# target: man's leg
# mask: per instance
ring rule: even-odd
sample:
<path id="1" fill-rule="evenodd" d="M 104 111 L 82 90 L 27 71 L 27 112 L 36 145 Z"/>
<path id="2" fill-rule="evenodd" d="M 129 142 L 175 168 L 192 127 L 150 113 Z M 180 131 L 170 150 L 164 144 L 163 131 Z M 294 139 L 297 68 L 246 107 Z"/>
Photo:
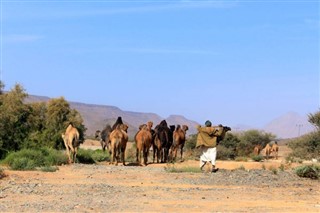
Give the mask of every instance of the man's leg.
<path id="1" fill-rule="evenodd" d="M 215 165 L 216 163 L 216 156 L 217 154 L 216 147 L 212 148 L 210 148 L 210 156 L 212 167 L 212 171 L 210 171 L 214 173 L 216 172 L 220 169 L 218 167 L 217 169 Z"/>
<path id="2" fill-rule="evenodd" d="M 201 151 L 202 153 L 200 157 L 200 169 L 203 170 L 203 168 L 206 164 L 208 159 L 207 158 L 207 152 L 208 148 L 204 147 L 201 147 Z"/>
<path id="3" fill-rule="evenodd" d="M 206 164 L 206 161 L 202 161 L 200 158 L 200 170 L 203 170 L 203 168 Z"/>

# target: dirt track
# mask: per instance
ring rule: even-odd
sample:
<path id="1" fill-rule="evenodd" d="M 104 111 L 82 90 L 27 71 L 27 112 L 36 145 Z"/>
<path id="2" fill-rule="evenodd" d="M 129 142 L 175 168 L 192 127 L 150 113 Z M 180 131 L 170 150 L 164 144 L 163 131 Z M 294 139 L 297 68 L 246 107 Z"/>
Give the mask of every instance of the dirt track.
<path id="1" fill-rule="evenodd" d="M 132 164 L 128 166 L 111 166 L 106 163 L 95 165 L 86 165 L 80 164 L 61 166 L 57 172 L 47 173 L 36 171 L 4 171 L 9 175 L 5 178 L 0 180 L 0 212 L 19 212 L 23 211 L 32 212 L 131 212 L 243 212 L 320 212 L 320 181 L 300 178 L 294 174 L 290 168 L 284 171 L 278 169 L 276 173 L 267 168 L 279 168 L 281 161 L 270 161 L 266 163 L 248 162 L 236 162 L 218 161 L 217 165 L 221 168 L 216 174 L 206 173 L 169 173 L 165 170 L 166 164 L 151 164 L 145 167 L 139 167 Z M 174 165 L 178 167 L 198 167 L 198 161 L 192 160 Z"/>

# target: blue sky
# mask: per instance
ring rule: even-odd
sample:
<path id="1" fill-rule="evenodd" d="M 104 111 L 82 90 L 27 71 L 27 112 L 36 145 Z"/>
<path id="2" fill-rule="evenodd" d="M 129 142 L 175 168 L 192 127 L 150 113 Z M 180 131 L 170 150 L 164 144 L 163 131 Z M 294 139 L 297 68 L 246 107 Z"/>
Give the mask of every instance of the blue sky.
<path id="1" fill-rule="evenodd" d="M 319 111 L 320 33 L 320 1 L 133 1 L 27 1 L 1 0 L 1 77 L 8 90 L 18 83 L 22 85 L 29 94 L 48 96 L 54 98 L 62 96 L 70 101 L 117 106 L 123 110 L 141 112 L 153 112 L 165 118 L 172 114 L 178 114 L 201 123 L 208 119 L 215 123 L 221 123 L 228 125 L 246 124 L 254 127 L 262 127 L 273 119 L 290 111 L 297 112 L 302 115 Z"/>

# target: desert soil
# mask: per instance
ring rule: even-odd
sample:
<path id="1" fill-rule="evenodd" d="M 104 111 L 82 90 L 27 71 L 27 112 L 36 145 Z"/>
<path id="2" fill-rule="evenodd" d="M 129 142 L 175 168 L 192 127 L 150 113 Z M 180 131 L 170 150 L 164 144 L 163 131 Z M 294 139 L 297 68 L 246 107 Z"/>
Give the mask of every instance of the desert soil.
<path id="1" fill-rule="evenodd" d="M 299 165 L 293 164 L 285 164 L 284 157 L 290 151 L 283 145 L 280 149 L 280 158 L 276 160 L 272 159 L 265 162 L 251 162 L 217 161 L 217 166 L 221 169 L 216 173 L 193 173 L 189 172 L 177 173 L 168 172 L 164 168 L 172 167 L 165 164 L 151 164 L 142 168 L 131 162 L 126 166 L 116 166 L 110 165 L 106 162 L 94 165 L 77 164 L 60 166 L 56 172 L 25 171 L 14 171 L 5 169 L 7 177 L 0 179 L 0 212 L 320 212 L 320 181 L 302 178 L 296 176 L 291 169 Z M 199 162 L 195 160 L 189 160 L 175 164 L 175 168 L 184 167 L 197 167 Z M 99 148 L 96 143 L 86 142 L 82 147 L 89 148 Z M 284 172 L 278 168 L 282 165 L 286 166 Z"/>

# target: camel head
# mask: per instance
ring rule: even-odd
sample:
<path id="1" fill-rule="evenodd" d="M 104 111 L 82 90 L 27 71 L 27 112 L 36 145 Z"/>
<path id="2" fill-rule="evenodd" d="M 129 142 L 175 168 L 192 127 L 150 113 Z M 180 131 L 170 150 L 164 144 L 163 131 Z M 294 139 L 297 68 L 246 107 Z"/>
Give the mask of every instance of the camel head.
<path id="1" fill-rule="evenodd" d="M 139 126 L 139 130 L 140 130 L 144 129 L 147 125 L 146 124 L 142 124 Z"/>
<path id="2" fill-rule="evenodd" d="M 185 132 L 186 131 L 188 130 L 188 126 L 187 125 L 183 125 L 182 128 Z"/>
<path id="3" fill-rule="evenodd" d="M 153 125 L 153 122 L 152 121 L 148 121 L 147 124 L 148 128 L 151 129 Z"/>
<path id="4" fill-rule="evenodd" d="M 127 132 L 128 128 L 129 128 L 127 124 L 121 124 L 120 127 L 120 129 L 126 132 Z"/>
<path id="5" fill-rule="evenodd" d="M 101 137 L 101 131 L 99 130 L 98 129 L 95 133 L 95 138 Z"/>

